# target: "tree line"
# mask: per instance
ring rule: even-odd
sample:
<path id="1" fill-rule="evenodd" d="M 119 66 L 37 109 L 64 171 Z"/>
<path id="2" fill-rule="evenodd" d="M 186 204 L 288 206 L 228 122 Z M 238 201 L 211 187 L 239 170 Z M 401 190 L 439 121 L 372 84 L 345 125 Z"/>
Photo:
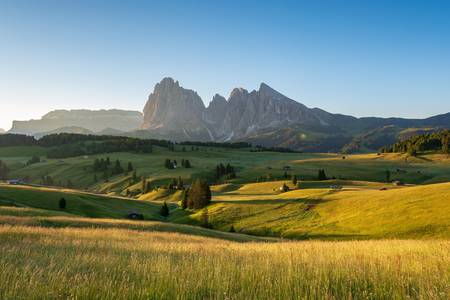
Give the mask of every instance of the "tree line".
<path id="1" fill-rule="evenodd" d="M 152 152 L 154 146 L 164 147 L 169 149 L 173 147 L 174 143 L 166 140 L 146 139 L 118 136 L 96 135 L 88 135 L 68 133 L 60 133 L 47 135 L 39 139 L 30 136 L 18 134 L 8 134 L 0 135 L 0 147 L 13 146 L 40 146 L 48 149 L 47 154 L 47 158 L 54 158 L 58 159 L 84 155 L 89 155 L 113 152 L 127 152 L 148 153 Z"/>
<path id="2" fill-rule="evenodd" d="M 177 160 L 173 160 L 166 158 L 164 164 L 165 168 L 170 169 L 176 169 L 178 166 Z M 187 159 L 182 159 L 181 162 L 181 166 L 185 168 L 191 168 L 192 166 L 189 160 Z"/>
<path id="3" fill-rule="evenodd" d="M 218 180 L 224 176 L 227 176 L 227 179 L 231 179 L 236 178 L 235 168 L 228 163 L 225 167 L 221 162 L 220 164 L 216 166 L 216 179 Z"/>
<path id="4" fill-rule="evenodd" d="M 449 154 L 450 130 L 443 130 L 443 131 L 418 135 L 411 136 L 410 138 L 398 142 L 381 148 L 379 152 L 386 153 L 407 153 L 414 156 L 419 152 L 432 151 L 437 151 L 441 152 L 445 154 Z"/>

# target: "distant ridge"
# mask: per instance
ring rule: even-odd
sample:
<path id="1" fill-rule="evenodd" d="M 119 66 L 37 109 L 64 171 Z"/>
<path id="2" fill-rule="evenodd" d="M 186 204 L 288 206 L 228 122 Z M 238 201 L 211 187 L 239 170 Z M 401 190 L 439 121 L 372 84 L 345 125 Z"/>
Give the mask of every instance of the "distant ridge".
<path id="1" fill-rule="evenodd" d="M 64 129 L 69 130 L 71 133 L 75 127 L 80 131 L 84 130 L 94 132 L 99 132 L 108 128 L 120 131 L 131 131 L 139 128 L 142 123 L 142 113 L 135 111 L 119 110 L 115 109 L 107 110 L 88 110 L 83 109 L 79 110 L 57 110 L 49 112 L 40 119 L 27 121 L 13 121 L 13 125 L 9 133 L 18 133 L 32 135 L 47 133 L 54 131 L 65 132 Z"/>

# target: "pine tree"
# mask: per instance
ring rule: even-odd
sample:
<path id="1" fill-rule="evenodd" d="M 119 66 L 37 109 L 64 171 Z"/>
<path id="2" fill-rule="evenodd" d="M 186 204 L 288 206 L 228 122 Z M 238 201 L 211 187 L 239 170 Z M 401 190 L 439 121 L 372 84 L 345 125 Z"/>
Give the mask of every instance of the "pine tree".
<path id="1" fill-rule="evenodd" d="M 128 164 L 127 168 L 128 172 L 132 172 L 133 170 L 133 166 L 131 162 L 128 162 Z"/>
<path id="2" fill-rule="evenodd" d="M 61 209 L 65 209 L 66 207 L 66 202 L 65 198 L 61 198 L 59 201 L 59 208 Z"/>
<path id="3" fill-rule="evenodd" d="M 236 232 L 234 227 L 232 224 L 229 231 L 231 233 L 235 233 Z"/>
<path id="4" fill-rule="evenodd" d="M 188 196 L 188 203 L 187 203 L 189 208 L 198 209 L 202 208 L 206 206 L 210 203 L 211 199 L 211 191 L 209 186 L 206 182 L 199 179 L 197 179 L 192 185 L 189 191 Z"/>
<path id="5" fill-rule="evenodd" d="M 189 160 L 185 160 L 185 166 L 183 167 L 187 168 L 191 168 L 191 164 Z"/>
<path id="6" fill-rule="evenodd" d="M 133 183 L 137 181 L 137 174 L 136 169 L 133 171 L 132 178 Z"/>
<path id="7" fill-rule="evenodd" d="M 174 165 L 171 161 L 170 159 L 166 159 L 165 162 L 165 167 L 168 169 L 174 169 Z"/>
<path id="8" fill-rule="evenodd" d="M 169 206 L 168 208 L 167 204 L 165 200 L 162 206 L 161 205 L 160 214 L 161 216 L 166 217 L 169 215 Z"/>
<path id="9" fill-rule="evenodd" d="M 327 175 L 326 177 L 325 171 L 326 170 L 322 169 L 318 171 L 318 180 L 327 180 Z"/>
<path id="10" fill-rule="evenodd" d="M 292 182 L 295 187 L 297 184 L 297 177 L 295 174 L 292 179 Z"/>
<path id="11" fill-rule="evenodd" d="M 146 179 L 143 175 L 141 181 L 141 186 L 142 194 L 143 194 L 147 193 L 147 189 L 145 188 L 147 188 Z"/>
<path id="12" fill-rule="evenodd" d="M 106 165 L 109 166 L 111 164 L 110 159 L 108 156 L 106 159 Z"/>

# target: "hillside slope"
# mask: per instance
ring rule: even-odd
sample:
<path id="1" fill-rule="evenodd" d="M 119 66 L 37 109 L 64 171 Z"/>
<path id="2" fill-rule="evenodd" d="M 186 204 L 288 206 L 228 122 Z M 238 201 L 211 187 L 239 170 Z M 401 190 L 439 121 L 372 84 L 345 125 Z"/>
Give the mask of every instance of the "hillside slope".
<path id="1" fill-rule="evenodd" d="M 257 235 L 267 235 L 306 239 L 360 239 L 383 238 L 450 238 L 450 183 L 419 186 L 395 187 L 391 185 L 360 182 L 343 182 L 329 181 L 328 185 L 343 184 L 344 188 L 340 190 L 312 186 L 308 188 L 308 182 L 302 183 L 306 188 L 282 193 L 278 191 L 283 182 L 274 182 L 232 186 L 216 189 L 213 204 L 208 208 L 209 220 L 215 229 L 228 230 L 232 225 L 237 231 Z M 194 222 L 200 219 L 201 211 L 190 216 L 178 217 L 177 222 Z"/>

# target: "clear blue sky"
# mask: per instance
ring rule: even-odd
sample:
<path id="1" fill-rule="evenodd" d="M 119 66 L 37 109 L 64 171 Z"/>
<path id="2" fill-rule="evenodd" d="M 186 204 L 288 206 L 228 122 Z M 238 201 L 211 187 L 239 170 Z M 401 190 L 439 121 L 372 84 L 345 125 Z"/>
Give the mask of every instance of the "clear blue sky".
<path id="1" fill-rule="evenodd" d="M 155 83 L 165 76 L 170 76 L 180 81 L 183 86 L 196 90 L 207 104 L 216 92 L 227 96 L 233 87 L 241 86 L 250 90 L 258 88 L 260 82 L 265 82 L 291 98 L 311 107 L 320 107 L 326 110 L 359 116 L 383 116 L 424 117 L 450 111 L 450 1 L 154 1 L 41 1 L 0 0 L 0 126 L 8 130 L 13 119 L 38 118 L 47 111 L 60 108 L 117 108 L 141 110 Z"/>

